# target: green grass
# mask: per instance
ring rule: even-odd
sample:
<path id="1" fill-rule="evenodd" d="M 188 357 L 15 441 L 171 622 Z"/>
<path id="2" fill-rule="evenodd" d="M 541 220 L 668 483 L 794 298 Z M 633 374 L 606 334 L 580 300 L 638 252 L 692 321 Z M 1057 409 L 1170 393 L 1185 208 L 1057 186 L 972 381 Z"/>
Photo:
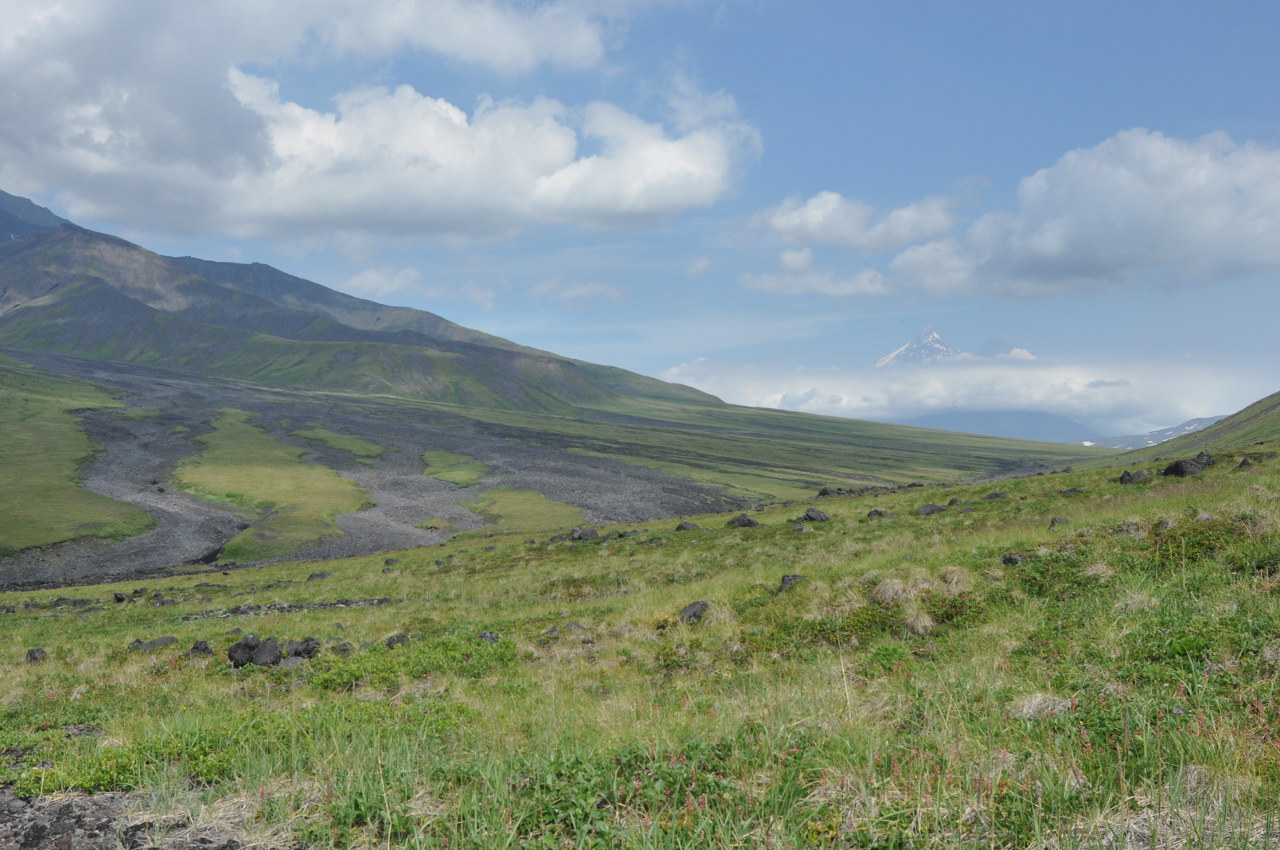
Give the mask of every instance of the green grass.
<path id="1" fill-rule="evenodd" d="M 541 532 L 559 527 L 579 526 L 584 520 L 583 509 L 549 499 L 537 492 L 505 489 L 498 489 L 484 493 L 472 502 L 464 502 L 462 506 L 488 519 L 491 525 L 473 534 Z"/>
<path id="2" fill-rule="evenodd" d="M 250 413 L 226 409 L 214 423 L 214 433 L 197 438 L 206 446 L 199 456 L 180 464 L 173 477 L 188 492 L 241 507 L 258 523 L 231 540 L 224 549 L 223 560 L 234 561 L 256 560 L 295 553 L 301 548 L 340 533 L 332 517 L 366 507 L 366 491 L 327 468 L 299 460 L 306 450 L 287 446 L 249 423 Z"/>
<path id="3" fill-rule="evenodd" d="M 386 447 L 350 434 L 339 434 L 320 427 L 313 427 L 308 429 L 290 432 L 290 436 L 321 443 L 335 449 L 346 451 L 359 458 L 365 458 L 372 459 L 380 457 L 388 451 Z"/>
<path id="4" fill-rule="evenodd" d="M 95 388 L 34 370 L 8 358 L 0 357 L 0 506 L 0 555 L 30 547 L 50 545 L 83 536 L 120 539 L 144 532 L 153 526 L 153 520 L 140 508 L 92 493 L 79 486 L 79 466 L 90 458 L 95 448 L 86 436 L 74 411 L 118 407 L 119 403 Z"/>
<path id="5" fill-rule="evenodd" d="M 421 458 L 425 467 L 424 473 L 439 480 L 454 484 L 460 487 L 468 487 L 479 483 L 489 471 L 487 466 L 481 462 L 469 457 L 436 450 L 429 450 L 422 453 Z"/>
<path id="6" fill-rule="evenodd" d="M 652 468 L 729 490 L 765 502 L 801 498 L 827 485 L 855 487 L 927 481 L 938 482 L 1028 468 L 1062 466 L 1083 456 L 1105 459 L 1117 452 L 1054 444 L 1026 442 L 795 413 L 722 405 L 649 402 L 633 411 L 620 409 L 621 419 L 595 419 L 493 410 L 449 408 L 451 412 L 487 423 L 501 425 L 538 442 L 586 456 L 603 457 Z"/>
<path id="7" fill-rule="evenodd" d="M 916 488 L 867 496 L 812 499 L 757 511 L 759 528 L 728 529 L 725 514 L 695 517 L 702 530 L 674 532 L 675 520 L 617 528 L 641 534 L 582 543 L 527 543 L 523 529 L 382 556 L 176 577 L 135 595 L 139 583 L 0 595 L 5 639 L 0 641 L 0 781 L 23 792 L 132 788 L 134 808 L 242 829 L 253 840 L 314 846 L 680 848 L 1117 847 L 1158 830 L 1160 847 L 1275 847 L 1280 839 L 1274 801 L 1280 793 L 1280 460 L 1237 472 L 1230 452 L 1197 478 L 1120 485 L 1117 470 L 1086 470 L 978 485 Z M 227 666 L 228 628 L 289 641 L 316 635 L 327 648 L 294 671 Z M 512 492 L 486 505 L 510 517 L 557 509 Z M 167 634 L 180 643 L 152 654 L 130 653 L 128 642 Z M 675 614 L 696 599 L 711 605 L 699 624 L 681 625 Z M 830 514 L 829 523 L 795 523 L 810 504 Z M 26 665 L 22 654 L 35 645 L 51 650 L 45 664 Z M 85 597 L 105 609 L 85 614 L 59 597 Z M 940 515 L 918 516 L 916 507 L 961 500 Z M 214 646 L 211 659 L 184 654 L 196 639 Z M 806 577 L 783 592 L 779 580 L 790 573 Z M 322 582 L 301 580 L 317 568 L 333 574 Z M 114 604 L 117 589 L 140 601 Z M 157 590 L 177 604 L 156 607 Z"/>

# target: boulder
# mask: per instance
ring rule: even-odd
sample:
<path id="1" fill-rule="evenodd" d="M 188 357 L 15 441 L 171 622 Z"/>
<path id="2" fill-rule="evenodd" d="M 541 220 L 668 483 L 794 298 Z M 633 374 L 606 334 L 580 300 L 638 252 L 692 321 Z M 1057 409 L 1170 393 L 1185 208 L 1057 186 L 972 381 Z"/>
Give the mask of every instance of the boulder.
<path id="1" fill-rule="evenodd" d="M 726 524 L 728 527 L 741 528 L 753 528 L 759 525 L 758 521 L 744 513 L 742 513 L 728 520 Z"/>
<path id="2" fill-rule="evenodd" d="M 587 527 L 578 527 L 571 530 L 568 535 L 568 539 L 572 541 L 591 541 L 599 538 L 599 533 L 595 528 Z"/>
<path id="3" fill-rule="evenodd" d="M 28 649 L 26 653 L 26 663 L 31 664 L 40 664 L 47 660 L 47 653 L 45 649 L 37 647 Z"/>
<path id="4" fill-rule="evenodd" d="M 1136 470 L 1132 471 L 1126 470 L 1120 475 L 1119 483 L 1124 484 L 1131 484 L 1138 483 L 1149 478 L 1149 474 L 1144 470 Z"/>
<path id="5" fill-rule="evenodd" d="M 1067 518 L 1062 516 L 1055 516 L 1050 519 L 1049 528 L 1051 529 L 1057 527 L 1069 525 L 1071 521 Z"/>
<path id="6" fill-rule="evenodd" d="M 408 638 L 406 634 L 401 632 L 388 637 L 384 642 L 385 646 L 389 649 L 391 649 L 404 644 L 408 642 Z"/>
<path id="7" fill-rule="evenodd" d="M 500 636 L 490 631 L 482 631 L 476 636 L 481 640 L 487 643 L 494 644 L 500 642 Z"/>
<path id="8" fill-rule="evenodd" d="M 994 491 L 984 496 L 984 500 L 997 500 L 1009 498 L 1009 493 L 1002 491 Z"/>
<path id="9" fill-rule="evenodd" d="M 307 659 L 314 658 L 319 652 L 321 648 L 321 642 L 317 639 L 313 637 L 307 637 L 301 641 L 286 643 L 284 650 L 285 655 L 290 658 L 300 658 Z"/>
<path id="10" fill-rule="evenodd" d="M 701 530 L 701 527 L 692 522 L 686 521 L 681 521 L 675 528 L 676 531 L 684 531 Z"/>
<path id="11" fill-rule="evenodd" d="M 1022 561 L 1021 555 L 1014 553 L 1009 553 L 1002 556 L 1001 563 L 1007 566 L 1019 565 Z"/>
<path id="12" fill-rule="evenodd" d="M 917 514 L 923 516 L 932 515 L 944 512 L 947 510 L 945 507 L 934 504 L 926 504 L 917 509 Z"/>
<path id="13" fill-rule="evenodd" d="M 146 641 L 139 639 L 135 639 L 128 647 L 130 652 L 151 652 L 178 643 L 178 639 L 174 636 L 163 636 Z"/>
<path id="14" fill-rule="evenodd" d="M 1238 469 L 1251 469 L 1254 465 L 1248 457 L 1244 457 L 1236 467 Z"/>
<path id="15" fill-rule="evenodd" d="M 799 582 L 805 580 L 808 576 L 796 574 L 783 575 L 780 582 L 779 592 L 785 591 Z"/>
<path id="16" fill-rule="evenodd" d="M 213 651 L 207 642 L 202 640 L 197 640 L 188 651 L 187 655 L 193 657 L 207 657 L 213 655 Z"/>
<path id="17" fill-rule="evenodd" d="M 698 623 L 709 609 L 710 605 L 704 601 L 696 601 L 686 606 L 678 613 L 677 618 L 680 623 L 684 625 L 694 625 Z"/>
<path id="18" fill-rule="evenodd" d="M 253 635 L 248 635 L 228 648 L 228 656 L 234 668 L 238 668 L 251 664 L 259 666 L 271 666 L 278 665 L 283 656 L 277 641 L 273 637 L 262 640 Z"/>
<path id="19" fill-rule="evenodd" d="M 892 516 L 890 513 L 879 509 L 873 509 L 866 514 L 868 519 L 887 518 Z"/>
<path id="20" fill-rule="evenodd" d="M 275 638 L 270 638 L 263 639 L 251 656 L 251 663 L 258 666 L 276 666 L 283 660 L 283 654 Z"/>
<path id="21" fill-rule="evenodd" d="M 827 522 L 830 518 L 826 513 L 814 507 L 809 507 L 802 517 L 802 521 L 815 522 Z"/>

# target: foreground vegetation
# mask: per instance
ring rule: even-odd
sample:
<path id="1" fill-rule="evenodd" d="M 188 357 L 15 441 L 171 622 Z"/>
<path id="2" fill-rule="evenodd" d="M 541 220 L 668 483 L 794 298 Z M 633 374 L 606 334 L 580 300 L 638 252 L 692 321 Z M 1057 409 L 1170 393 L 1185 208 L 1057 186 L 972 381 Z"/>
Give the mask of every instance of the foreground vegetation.
<path id="1" fill-rule="evenodd" d="M 43 546 L 81 536 L 121 539 L 147 531 L 154 523 L 142 509 L 89 492 L 79 485 L 80 463 L 94 448 L 84 433 L 74 411 L 119 407 L 120 403 L 101 392 L 78 382 L 61 380 L 35 371 L 13 359 L 0 356 L 0 506 L 0 557 L 28 547 Z"/>
<path id="2" fill-rule="evenodd" d="M 1045 475 L 988 485 L 912 488 L 871 495 L 810 500 L 754 512 L 759 528 L 726 528 L 726 515 L 693 518 L 702 529 L 674 531 L 675 519 L 580 543 L 501 534 L 381 557 L 166 578 L 138 584 L 1 595 L 0 678 L 0 780 L 24 795 L 69 790 L 131 789 L 135 811 L 176 824 L 239 830 L 267 845 L 457 847 L 1215 847 L 1280 846 L 1280 678 L 1280 462 L 1252 446 L 1227 453 L 1197 477 L 1118 484 L 1119 469 Z M 227 650 L 243 633 L 294 641 L 314 635 L 324 649 L 294 669 L 228 665 Z M 162 636 L 178 641 L 149 651 L 129 644 Z M 678 615 L 697 600 L 709 605 L 696 622 Z M 955 501 L 945 512 L 923 517 L 918 507 Z M 23 660 L 35 646 L 49 651 L 41 664 Z M 797 521 L 812 506 L 830 516 Z M 214 655 L 187 654 L 202 639 Z"/>
<path id="3" fill-rule="evenodd" d="M 225 409 L 214 422 L 214 432 L 196 438 L 206 447 L 201 454 L 180 464 L 173 479 L 185 490 L 197 496 L 234 504 L 256 523 L 228 542 L 221 557 L 230 561 L 251 561 L 289 554 L 339 532 L 332 518 L 340 514 L 355 511 L 366 505 L 366 492 L 330 469 L 300 460 L 307 451 L 284 444 L 252 425 L 248 412 Z M 356 452 L 375 453 L 368 442 L 315 429 L 298 435 Z"/>

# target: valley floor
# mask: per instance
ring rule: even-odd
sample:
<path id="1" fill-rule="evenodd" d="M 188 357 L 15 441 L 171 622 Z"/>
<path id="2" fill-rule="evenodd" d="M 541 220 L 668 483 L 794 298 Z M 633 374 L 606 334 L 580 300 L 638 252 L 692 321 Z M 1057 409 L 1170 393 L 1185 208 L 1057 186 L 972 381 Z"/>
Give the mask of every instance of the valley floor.
<path id="1" fill-rule="evenodd" d="M 210 560 L 247 524 L 229 506 L 198 499 L 173 487 L 168 479 L 178 463 L 201 452 L 197 438 L 210 432 L 212 422 L 227 408 L 253 413 L 253 424 L 284 443 L 307 449 L 306 459 L 325 465 L 368 491 L 371 508 L 335 518 L 341 532 L 301 551 L 295 557 L 314 559 L 352 556 L 441 542 L 453 533 L 478 529 L 489 521 L 460 504 L 496 487 L 539 492 L 551 500 L 581 508 L 587 522 L 628 522 L 734 508 L 742 503 L 713 488 L 650 469 L 604 458 L 576 456 L 530 432 L 507 425 L 484 423 L 425 405 L 263 389 L 149 368 L 6 349 L 7 354 L 40 368 L 104 387 L 124 400 L 125 410 L 88 411 L 83 416 L 89 436 L 101 449 L 83 473 L 83 484 L 93 492 L 143 507 L 157 522 L 154 530 L 109 546 L 79 540 L 0 559 L 0 589 L 93 583 L 144 576 L 176 566 Z M 477 485 L 462 488 L 423 474 L 422 453 L 429 450 L 450 452 L 480 460 L 489 471 Z M 290 435 L 305 427 L 358 436 L 388 449 L 376 462 L 363 462 L 350 452 Z M 417 526 L 428 518 L 442 520 L 448 530 L 427 530 Z"/>

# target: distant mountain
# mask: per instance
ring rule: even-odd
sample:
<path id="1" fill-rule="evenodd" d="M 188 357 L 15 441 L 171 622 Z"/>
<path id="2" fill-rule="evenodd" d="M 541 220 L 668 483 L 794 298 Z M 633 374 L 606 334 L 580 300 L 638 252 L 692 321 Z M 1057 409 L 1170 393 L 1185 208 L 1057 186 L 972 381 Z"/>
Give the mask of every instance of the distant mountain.
<path id="1" fill-rule="evenodd" d="M 0 241 L 19 239 L 51 231 L 68 222 L 29 200 L 0 191 Z"/>
<path id="2" fill-rule="evenodd" d="M 1085 441 L 1093 435 L 1084 425 L 1065 417 L 1037 411 L 956 411 L 893 420 L 897 423 L 940 430 L 1026 440 L 1089 445 Z"/>
<path id="3" fill-rule="evenodd" d="M 913 365 L 956 357 L 961 353 L 946 343 L 932 325 L 921 334 L 900 348 L 876 361 L 874 365 L 878 368 Z"/>
<path id="4" fill-rule="evenodd" d="M 51 230 L 34 207 L 9 202 L 37 233 L 0 242 L 0 345 L 165 368 L 274 386 L 394 395 L 479 407 L 572 415 L 585 408 L 628 408 L 654 402 L 722 403 L 706 393 L 610 367 L 582 362 L 531 349 L 455 325 L 428 312 L 386 307 L 341 294 L 263 265 L 250 266 L 161 257 L 127 241 L 65 223 Z"/>
<path id="5" fill-rule="evenodd" d="M 1102 437 L 1080 440 L 1079 444 L 1085 446 L 1124 449 L 1137 449 L 1157 445 L 1184 435 L 1200 431 L 1226 418 L 1222 416 L 1192 419 L 1172 427 L 1149 432 L 1145 434 L 1115 437 Z"/>

